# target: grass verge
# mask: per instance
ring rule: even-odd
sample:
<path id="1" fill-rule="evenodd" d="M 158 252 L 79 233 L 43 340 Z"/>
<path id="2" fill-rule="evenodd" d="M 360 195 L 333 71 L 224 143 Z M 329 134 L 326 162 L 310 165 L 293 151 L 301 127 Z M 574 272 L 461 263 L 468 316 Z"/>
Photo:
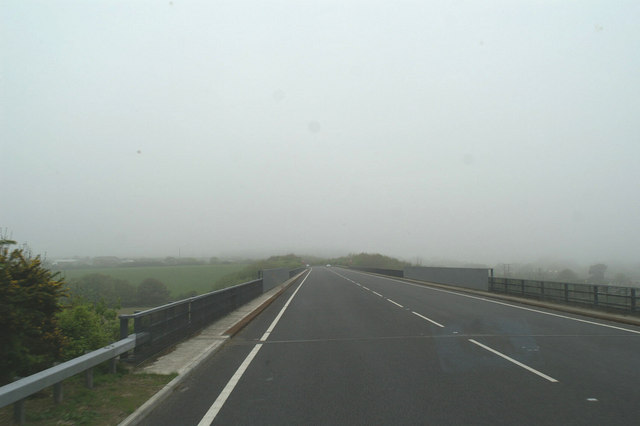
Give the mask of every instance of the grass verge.
<path id="1" fill-rule="evenodd" d="M 72 269 L 61 271 L 67 282 L 86 275 L 95 274 L 101 274 L 124 280 L 135 286 L 147 278 L 156 278 L 165 284 L 171 293 L 171 297 L 175 298 L 187 292 L 194 291 L 201 294 L 213 291 L 216 283 L 220 278 L 239 271 L 246 267 L 246 262 L 236 264 L 204 265 L 161 266 L 153 267 L 129 267 L 107 268 Z"/>
<path id="2" fill-rule="evenodd" d="M 114 425 L 118 424 L 172 380 L 177 375 L 134 374 L 121 369 L 115 374 L 109 374 L 97 367 L 94 372 L 94 389 L 87 389 L 84 385 L 84 375 L 80 374 L 68 379 L 63 382 L 63 402 L 56 405 L 53 401 L 53 387 L 47 388 L 29 397 L 25 403 L 26 425 Z M 0 425 L 17 425 L 13 420 L 13 404 L 0 409 Z"/>

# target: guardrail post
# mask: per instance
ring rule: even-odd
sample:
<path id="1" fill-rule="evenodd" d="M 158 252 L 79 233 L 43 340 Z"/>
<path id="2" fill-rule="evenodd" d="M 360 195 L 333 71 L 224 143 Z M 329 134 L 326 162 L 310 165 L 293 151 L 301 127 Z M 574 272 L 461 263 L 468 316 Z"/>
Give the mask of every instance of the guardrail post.
<path id="1" fill-rule="evenodd" d="M 85 386 L 90 389 L 94 388 L 93 387 L 93 367 L 86 369 L 85 372 Z M 91 351 L 85 350 L 85 354 L 89 353 Z"/>
<path id="2" fill-rule="evenodd" d="M 595 285 L 593 287 L 594 305 L 597 306 L 598 304 L 598 287 L 599 286 Z"/>
<path id="3" fill-rule="evenodd" d="M 117 362 L 118 358 L 116 356 L 109 361 L 109 373 L 112 374 L 116 374 L 117 370 Z"/>
<path id="4" fill-rule="evenodd" d="M 88 368 L 90 369 L 85 370 L 85 386 L 90 389 L 94 388 L 93 387 L 93 368 Z"/>
<path id="5" fill-rule="evenodd" d="M 56 405 L 61 403 L 63 398 L 63 386 L 62 381 L 55 383 L 53 387 L 53 394 L 54 404 L 57 404 Z M 52 366 L 56 366 L 60 364 L 59 362 L 54 362 Z"/>
<path id="6" fill-rule="evenodd" d="M 540 291 L 541 297 L 544 297 L 545 293 L 545 288 L 544 281 L 541 281 L 540 284 Z"/>
<path id="7" fill-rule="evenodd" d="M 525 293 L 525 281 L 523 278 L 521 281 L 521 293 L 524 297 Z"/>
<path id="8" fill-rule="evenodd" d="M 568 284 L 566 283 L 564 283 L 564 298 L 566 303 L 568 303 L 569 299 L 569 295 Z"/>
<path id="9" fill-rule="evenodd" d="M 13 404 L 14 411 L 13 416 L 14 418 L 14 422 L 18 424 L 19 425 L 24 425 L 25 423 L 25 409 L 24 405 L 25 403 L 25 399 L 21 399 Z"/>
<path id="10" fill-rule="evenodd" d="M 636 290 L 635 288 L 631 288 L 630 291 L 630 308 L 633 313 L 636 309 Z"/>
<path id="11" fill-rule="evenodd" d="M 53 389 L 53 394 L 54 404 L 58 405 L 62 402 L 63 398 L 63 389 L 62 382 L 59 382 L 54 384 Z"/>

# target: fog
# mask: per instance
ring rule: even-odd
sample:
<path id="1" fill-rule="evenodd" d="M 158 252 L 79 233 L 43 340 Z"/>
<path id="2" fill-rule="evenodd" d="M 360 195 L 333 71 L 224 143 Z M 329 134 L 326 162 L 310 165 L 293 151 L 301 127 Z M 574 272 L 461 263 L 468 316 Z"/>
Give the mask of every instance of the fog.
<path id="1" fill-rule="evenodd" d="M 273 254 L 289 252 L 326 255 L 373 251 L 408 259 L 452 259 L 471 262 L 529 262 L 546 256 L 580 262 L 638 262 L 640 203 L 640 2 L 530 2 L 314 1 L 55 1 L 3 0 L 1 16 L 0 226 L 17 240 L 50 257 L 81 256 L 215 256 L 229 254 Z"/>

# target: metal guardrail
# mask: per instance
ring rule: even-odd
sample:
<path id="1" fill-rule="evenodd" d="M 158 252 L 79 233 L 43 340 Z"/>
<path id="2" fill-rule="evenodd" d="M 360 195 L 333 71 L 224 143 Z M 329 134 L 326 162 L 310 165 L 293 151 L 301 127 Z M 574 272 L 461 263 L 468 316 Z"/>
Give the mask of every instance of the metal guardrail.
<path id="1" fill-rule="evenodd" d="M 586 284 L 506 278 L 489 277 L 489 291 L 496 292 L 571 304 L 578 304 L 607 309 L 626 311 L 634 313 L 638 311 L 638 293 L 636 288 Z"/>
<path id="2" fill-rule="evenodd" d="M 290 270 L 289 273 L 289 278 L 293 278 L 293 277 L 307 269 L 307 267 L 301 267 L 299 268 Z"/>
<path id="3" fill-rule="evenodd" d="M 121 337 L 129 332 L 129 320 L 133 320 L 134 334 L 145 333 L 149 337 L 144 344 L 136 345 L 134 352 L 123 359 L 128 362 L 139 363 L 153 355 L 171 346 L 234 310 L 262 293 L 262 278 L 245 283 L 168 304 L 130 315 L 120 315 L 120 329 Z"/>
<path id="4" fill-rule="evenodd" d="M 376 273 L 377 274 L 396 277 L 403 278 L 404 276 L 404 270 L 389 269 L 370 267 L 348 266 L 348 268 L 364 272 Z"/>
<path id="5" fill-rule="evenodd" d="M 24 423 L 24 408 L 23 403 L 25 398 L 49 386 L 54 386 L 54 398 L 58 403 L 61 399 L 61 390 L 60 385 L 63 380 L 80 373 L 85 372 L 106 361 L 113 360 L 118 356 L 134 348 L 137 341 L 143 340 L 143 336 L 133 334 L 117 342 L 37 373 L 0 387 L 0 408 L 15 402 L 14 414 L 18 423 Z M 92 374 L 88 374 L 86 383 L 88 387 L 92 387 Z M 112 368 L 114 371 L 115 364 Z"/>

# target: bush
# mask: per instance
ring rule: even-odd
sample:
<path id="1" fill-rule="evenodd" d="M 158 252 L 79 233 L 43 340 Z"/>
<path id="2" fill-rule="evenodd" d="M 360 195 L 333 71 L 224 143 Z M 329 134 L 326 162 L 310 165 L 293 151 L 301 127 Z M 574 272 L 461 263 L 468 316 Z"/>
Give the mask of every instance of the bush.
<path id="1" fill-rule="evenodd" d="M 59 299 L 64 293 L 64 280 L 58 279 L 58 275 L 43 267 L 39 256 L 33 257 L 27 249 L 17 249 L 9 250 L 9 246 L 16 243 L 0 237 L 0 384 L 8 383 L 16 376 L 27 376 L 50 366 L 59 356 L 64 339 L 56 323 L 56 315 L 60 310 Z"/>
<path id="2" fill-rule="evenodd" d="M 165 284 L 158 280 L 153 278 L 147 278 L 139 284 L 137 291 L 138 304 L 145 306 L 157 306 L 168 302 L 170 298 L 170 292 Z"/>
<path id="3" fill-rule="evenodd" d="M 76 299 L 73 304 L 57 314 L 58 325 L 66 340 L 62 352 L 62 356 L 65 361 L 82 355 L 86 352 L 98 349 L 111 343 L 118 339 L 119 328 L 115 311 L 111 309 L 107 309 L 104 303 L 100 303 L 96 305 L 87 302 L 80 299 Z"/>
<path id="4" fill-rule="evenodd" d="M 103 302 L 110 307 L 117 308 L 121 306 L 134 306 L 136 303 L 136 291 L 135 287 L 125 280 L 117 279 L 107 275 L 94 273 L 86 275 L 72 281 L 70 287 L 71 295 L 80 297 L 91 303 L 96 304 Z"/>

